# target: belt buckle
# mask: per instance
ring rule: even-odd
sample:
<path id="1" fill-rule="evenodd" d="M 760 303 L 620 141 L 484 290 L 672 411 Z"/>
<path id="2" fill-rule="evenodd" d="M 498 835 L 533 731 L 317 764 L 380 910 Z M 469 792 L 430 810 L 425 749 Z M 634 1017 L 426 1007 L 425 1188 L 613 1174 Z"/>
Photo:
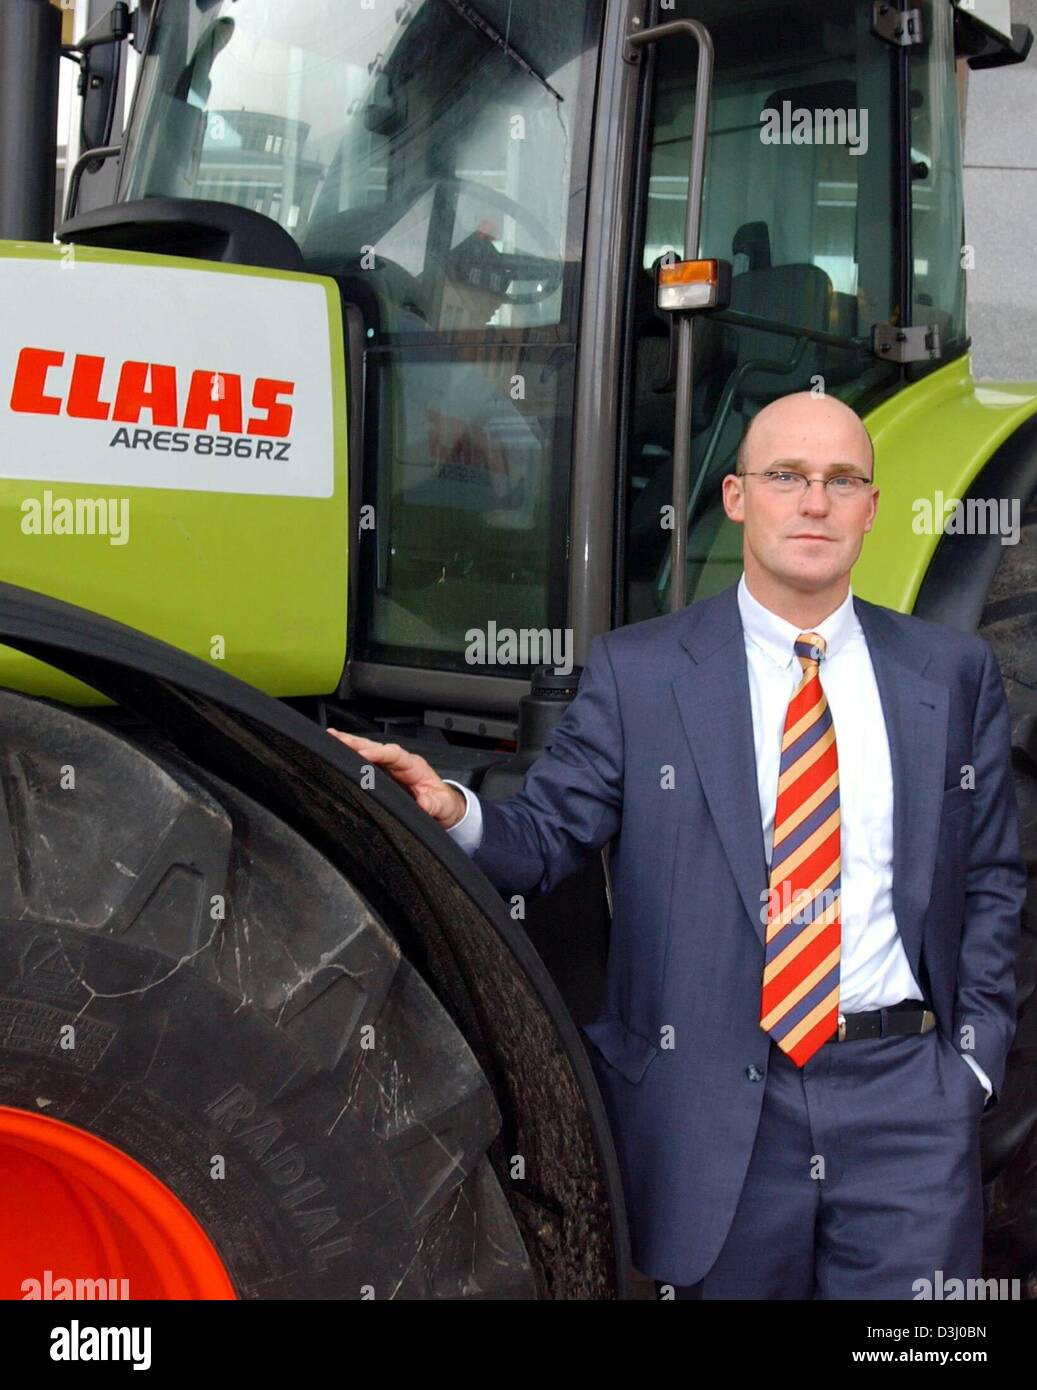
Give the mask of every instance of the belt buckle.
<path id="1" fill-rule="evenodd" d="M 846 1038 L 846 1019 L 844 1014 L 840 1012 L 838 1015 L 838 1024 L 837 1039 L 843 1042 Z"/>

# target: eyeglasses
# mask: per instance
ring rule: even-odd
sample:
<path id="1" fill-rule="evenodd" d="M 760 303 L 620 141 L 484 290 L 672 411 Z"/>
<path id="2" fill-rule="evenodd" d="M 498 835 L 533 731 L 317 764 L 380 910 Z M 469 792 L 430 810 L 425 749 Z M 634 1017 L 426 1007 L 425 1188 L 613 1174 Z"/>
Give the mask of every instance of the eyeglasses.
<path id="1" fill-rule="evenodd" d="M 866 489 L 873 485 L 872 479 L 852 474 L 837 474 L 826 477 L 810 477 L 797 470 L 778 469 L 752 472 L 747 471 L 736 476 L 759 476 L 768 492 L 785 495 L 805 494 L 811 482 L 820 480 L 829 499 L 848 500 L 862 496 Z"/>

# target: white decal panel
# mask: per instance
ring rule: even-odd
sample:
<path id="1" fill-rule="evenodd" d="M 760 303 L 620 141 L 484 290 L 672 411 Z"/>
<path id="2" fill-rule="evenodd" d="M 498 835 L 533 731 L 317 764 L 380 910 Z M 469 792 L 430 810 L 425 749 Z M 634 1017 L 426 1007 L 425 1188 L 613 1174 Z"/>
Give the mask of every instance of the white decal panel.
<path id="1" fill-rule="evenodd" d="M 157 266 L 111 264 L 57 257 L 40 259 L 0 258 L 0 478 L 295 497 L 330 497 L 334 489 L 334 414 L 328 302 L 322 285 L 253 275 Z"/>

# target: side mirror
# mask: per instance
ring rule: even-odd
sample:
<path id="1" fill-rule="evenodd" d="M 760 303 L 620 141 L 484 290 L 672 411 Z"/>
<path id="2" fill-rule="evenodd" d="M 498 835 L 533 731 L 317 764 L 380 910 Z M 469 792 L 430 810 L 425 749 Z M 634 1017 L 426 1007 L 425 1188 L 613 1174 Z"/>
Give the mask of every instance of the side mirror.
<path id="1" fill-rule="evenodd" d="M 80 133 L 80 146 L 83 152 L 108 145 L 114 124 L 123 42 L 135 31 L 134 19 L 125 0 L 118 0 L 111 10 L 75 44 L 65 46 L 61 52 L 79 64 L 80 74 L 77 91 L 82 98 Z M 86 164 L 87 172 L 95 172 L 103 161 L 97 160 Z"/>

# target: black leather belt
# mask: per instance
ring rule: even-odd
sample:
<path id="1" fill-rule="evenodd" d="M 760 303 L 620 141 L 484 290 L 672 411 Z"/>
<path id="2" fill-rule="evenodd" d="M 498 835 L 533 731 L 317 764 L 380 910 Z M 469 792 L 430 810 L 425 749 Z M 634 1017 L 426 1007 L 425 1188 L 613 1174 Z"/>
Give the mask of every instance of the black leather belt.
<path id="1" fill-rule="evenodd" d="M 933 1011 L 919 1006 L 924 1004 L 923 1000 L 912 999 L 871 1011 L 838 1015 L 839 1022 L 837 1032 L 828 1042 L 840 1042 L 892 1035 L 915 1034 L 925 1033 L 935 1027 L 936 1019 Z"/>

